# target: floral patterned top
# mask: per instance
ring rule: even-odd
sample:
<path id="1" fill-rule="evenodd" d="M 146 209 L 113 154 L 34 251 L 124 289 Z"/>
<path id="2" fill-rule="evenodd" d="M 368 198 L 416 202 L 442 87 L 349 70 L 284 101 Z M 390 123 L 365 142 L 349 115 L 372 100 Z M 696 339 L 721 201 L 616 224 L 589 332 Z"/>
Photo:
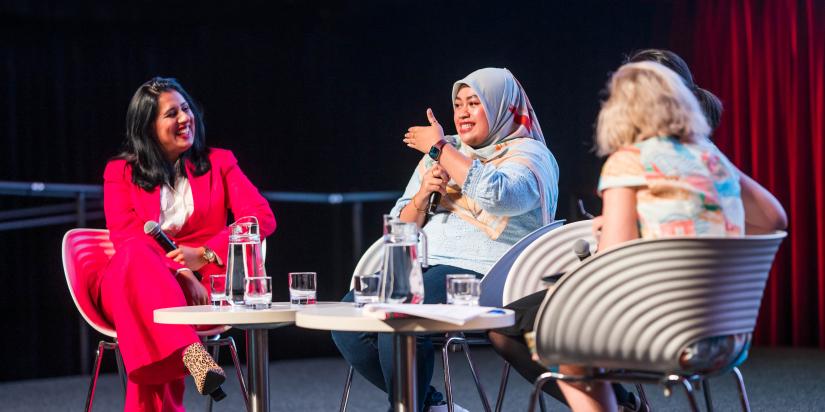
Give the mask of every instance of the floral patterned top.
<path id="1" fill-rule="evenodd" d="M 744 209 L 741 197 L 738 172 L 729 160 L 711 143 L 683 143 L 672 137 L 655 137 L 624 147 L 609 156 L 603 167 L 598 187 L 599 193 L 607 189 L 621 187 L 639 188 L 636 193 L 639 232 L 642 238 L 655 238 L 686 235 L 744 236 Z"/>

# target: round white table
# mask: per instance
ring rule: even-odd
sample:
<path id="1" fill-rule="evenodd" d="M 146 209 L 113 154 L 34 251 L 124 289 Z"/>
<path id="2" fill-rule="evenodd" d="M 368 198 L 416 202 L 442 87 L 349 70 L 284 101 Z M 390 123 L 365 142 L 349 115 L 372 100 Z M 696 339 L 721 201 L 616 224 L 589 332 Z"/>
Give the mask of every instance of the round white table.
<path id="1" fill-rule="evenodd" d="M 309 308 L 296 313 L 295 322 L 297 326 L 312 329 L 360 332 L 384 332 L 393 334 L 393 388 L 394 410 L 401 412 L 417 412 L 416 363 L 416 346 L 415 335 L 429 333 L 483 330 L 512 326 L 514 322 L 514 311 L 492 308 L 490 312 L 472 319 L 461 325 L 423 318 L 393 319 L 384 320 L 363 315 L 361 308 L 351 306 L 323 307 Z"/>
<path id="2" fill-rule="evenodd" d="M 320 302 L 314 305 L 292 305 L 287 302 L 277 302 L 267 309 L 254 309 L 237 306 L 225 306 L 219 307 L 208 305 L 177 307 L 154 310 L 154 319 L 155 323 L 198 325 L 228 325 L 245 330 L 246 337 L 248 396 L 249 402 L 248 409 L 254 412 L 269 412 L 268 330 L 293 324 L 297 313 L 307 308 L 318 307 L 347 307 L 351 305 L 338 302 Z"/>

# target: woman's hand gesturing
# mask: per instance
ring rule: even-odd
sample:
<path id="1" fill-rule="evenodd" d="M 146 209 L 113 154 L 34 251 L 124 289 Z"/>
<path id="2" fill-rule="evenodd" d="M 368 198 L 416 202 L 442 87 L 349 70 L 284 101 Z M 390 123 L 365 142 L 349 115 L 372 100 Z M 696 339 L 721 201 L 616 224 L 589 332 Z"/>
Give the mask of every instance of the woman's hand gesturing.
<path id="1" fill-rule="evenodd" d="M 407 146 L 423 153 L 427 154 L 432 146 L 444 138 L 443 128 L 436 119 L 431 109 L 427 108 L 427 116 L 430 126 L 414 126 L 409 128 L 407 133 L 405 133 L 403 141 Z"/>

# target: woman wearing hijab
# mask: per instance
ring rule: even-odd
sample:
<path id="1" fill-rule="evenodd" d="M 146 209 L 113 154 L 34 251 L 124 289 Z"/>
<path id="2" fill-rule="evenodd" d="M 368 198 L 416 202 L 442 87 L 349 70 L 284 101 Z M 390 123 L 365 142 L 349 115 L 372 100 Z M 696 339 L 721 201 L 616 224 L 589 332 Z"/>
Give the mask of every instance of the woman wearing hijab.
<path id="1" fill-rule="evenodd" d="M 458 135 L 446 136 L 431 109 L 426 110 L 429 126 L 410 126 L 403 140 L 406 145 L 424 154 L 391 214 L 406 222 L 415 222 L 427 234 L 429 266 L 424 273 L 425 303 L 446 303 L 445 275 L 461 273 L 483 276 L 510 246 L 532 231 L 553 221 L 558 195 L 558 166 L 544 139 L 539 122 L 523 88 L 508 69 L 484 68 L 474 72 L 453 84 L 454 122 Z M 392 340 L 389 334 L 333 332 L 333 339 L 346 360 L 369 381 L 389 394 L 392 386 Z M 418 403 L 425 410 L 448 410 L 437 391 L 429 384 L 433 373 L 434 353 L 430 339 L 420 338 L 418 342 Z M 429 195 L 435 191 L 442 195 L 434 215 L 427 216 Z M 343 301 L 353 301 L 351 291 Z"/>

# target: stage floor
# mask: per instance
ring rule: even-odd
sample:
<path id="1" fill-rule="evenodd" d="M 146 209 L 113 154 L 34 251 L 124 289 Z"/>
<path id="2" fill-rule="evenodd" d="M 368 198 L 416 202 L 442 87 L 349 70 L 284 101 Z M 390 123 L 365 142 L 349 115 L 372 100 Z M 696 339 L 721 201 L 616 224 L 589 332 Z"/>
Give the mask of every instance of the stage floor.
<path id="1" fill-rule="evenodd" d="M 804 411 L 825 410 L 825 351 L 812 349 L 754 348 L 742 369 L 753 411 Z M 346 364 L 340 358 L 317 358 L 274 362 L 270 363 L 270 401 L 272 411 L 337 411 L 346 373 Z M 48 379 L 8 382 L 0 383 L 0 411 L 55 411 L 82 410 L 89 381 L 87 375 Z M 461 353 L 452 353 L 451 357 L 452 381 L 456 402 L 472 411 L 483 410 L 467 366 Z M 357 375 L 353 382 L 348 411 L 386 411 L 387 405 L 386 395 Z M 480 369 L 482 381 L 491 403 L 495 402 L 501 370 L 502 361 L 487 347 L 473 348 L 473 353 Z M 106 374 L 101 377 L 96 391 L 94 411 L 111 411 L 122 410 L 123 394 L 115 374 Z M 739 410 L 733 377 L 724 376 L 712 379 L 712 394 L 715 408 L 720 411 Z M 511 374 L 503 411 L 525 411 L 527 407 L 530 385 L 518 375 Z M 682 390 L 675 390 L 673 396 L 665 398 L 660 387 L 646 386 L 646 391 L 655 410 L 678 411 L 689 410 Z M 213 411 L 242 411 L 241 400 L 233 369 L 225 365 L 228 378 L 224 388 L 229 397 L 214 406 Z M 185 404 L 188 410 L 205 410 L 205 399 L 197 394 L 192 383 L 188 377 Z M 442 390 L 443 384 L 441 361 L 437 358 L 433 384 Z M 550 410 L 567 410 L 552 398 L 545 397 Z"/>

